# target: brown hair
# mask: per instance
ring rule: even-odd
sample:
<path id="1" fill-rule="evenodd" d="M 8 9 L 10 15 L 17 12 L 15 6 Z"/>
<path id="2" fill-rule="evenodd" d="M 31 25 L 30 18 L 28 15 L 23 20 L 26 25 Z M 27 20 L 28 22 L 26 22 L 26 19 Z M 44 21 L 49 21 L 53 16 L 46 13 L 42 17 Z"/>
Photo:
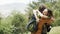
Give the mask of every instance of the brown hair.
<path id="1" fill-rule="evenodd" d="M 46 6 L 43 4 L 41 5 L 40 6 L 38 10 L 42 13 L 45 8 L 46 10 Z"/>

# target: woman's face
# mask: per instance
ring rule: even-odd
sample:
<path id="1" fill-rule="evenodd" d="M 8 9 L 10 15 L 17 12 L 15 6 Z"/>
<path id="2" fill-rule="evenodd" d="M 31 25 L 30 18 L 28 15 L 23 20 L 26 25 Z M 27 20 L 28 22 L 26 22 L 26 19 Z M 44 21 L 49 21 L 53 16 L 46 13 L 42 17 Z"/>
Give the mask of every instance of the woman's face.
<path id="1" fill-rule="evenodd" d="M 43 14 L 46 15 L 48 14 L 48 9 L 44 9 Z"/>

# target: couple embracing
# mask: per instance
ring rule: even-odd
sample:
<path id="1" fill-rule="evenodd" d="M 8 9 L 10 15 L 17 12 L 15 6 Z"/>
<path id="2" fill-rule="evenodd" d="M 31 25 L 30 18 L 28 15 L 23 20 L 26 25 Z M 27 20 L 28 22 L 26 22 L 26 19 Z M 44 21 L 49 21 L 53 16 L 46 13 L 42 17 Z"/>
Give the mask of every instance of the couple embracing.
<path id="1" fill-rule="evenodd" d="M 31 31 L 31 34 L 44 34 L 42 33 L 43 29 L 43 25 L 46 24 L 47 26 L 47 30 L 50 31 L 50 29 L 52 21 L 54 21 L 54 19 L 53 14 L 51 10 L 45 7 L 47 6 L 44 5 L 42 5 L 38 8 L 40 9 L 34 10 L 33 11 L 34 16 L 36 19 L 37 27 L 36 25 L 37 30 L 34 32 Z M 32 26 L 31 25 L 31 27 L 32 27 Z"/>

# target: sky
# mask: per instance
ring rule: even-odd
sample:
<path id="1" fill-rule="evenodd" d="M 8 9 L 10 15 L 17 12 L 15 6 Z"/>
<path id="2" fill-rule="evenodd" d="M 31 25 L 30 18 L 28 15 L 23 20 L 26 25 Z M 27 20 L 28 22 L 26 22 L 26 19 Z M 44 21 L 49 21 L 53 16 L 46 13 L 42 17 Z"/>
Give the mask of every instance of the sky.
<path id="1" fill-rule="evenodd" d="M 25 3 L 26 4 L 34 0 L 0 0 L 0 5 L 2 5 L 12 3 Z"/>
<path id="2" fill-rule="evenodd" d="M 27 4 L 33 2 L 31 1 L 36 1 L 34 0 L 0 0 L 0 5 L 3 5 L 1 6 L 8 4 L 19 3 L 23 3 L 27 5 Z M 8 15 L 9 14 L 8 10 L 6 11 L 2 10 L 4 11 L 0 11 L 3 15 L 4 16 Z"/>

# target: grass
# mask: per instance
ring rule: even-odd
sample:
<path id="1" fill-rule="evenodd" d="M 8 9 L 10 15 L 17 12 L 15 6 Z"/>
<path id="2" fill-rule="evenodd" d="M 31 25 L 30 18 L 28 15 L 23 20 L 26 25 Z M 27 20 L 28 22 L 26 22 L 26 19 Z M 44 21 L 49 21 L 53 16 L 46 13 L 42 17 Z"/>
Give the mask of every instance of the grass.
<path id="1" fill-rule="evenodd" d="M 60 26 L 56 27 L 53 27 L 49 33 L 50 34 L 60 34 Z"/>

